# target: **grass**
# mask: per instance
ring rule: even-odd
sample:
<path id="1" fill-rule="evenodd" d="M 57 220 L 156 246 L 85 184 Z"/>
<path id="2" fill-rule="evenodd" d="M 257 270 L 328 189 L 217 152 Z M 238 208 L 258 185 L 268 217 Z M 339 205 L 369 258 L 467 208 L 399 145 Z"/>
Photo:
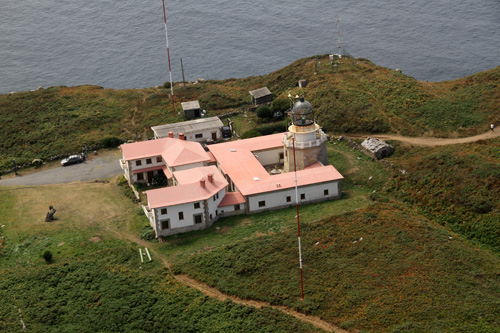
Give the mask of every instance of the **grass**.
<path id="1" fill-rule="evenodd" d="M 500 148 L 498 139 L 466 145 L 431 148 L 397 147 L 396 154 L 388 159 L 393 168 L 386 168 L 342 142 L 335 139 L 328 145 L 328 160 L 344 175 L 342 200 L 300 206 L 306 300 L 300 301 L 295 208 L 221 219 L 209 229 L 168 237 L 166 244 L 148 243 L 139 238 L 146 217 L 138 213 L 138 206 L 122 193 L 115 180 L 109 183 L 83 183 L 30 187 L 0 187 L 0 287 L 0 331 L 19 331 L 19 308 L 29 329 L 36 331 L 139 331 L 146 330 L 215 331 L 309 331 L 314 329 L 270 308 L 257 310 L 227 302 L 216 301 L 179 284 L 155 257 L 152 263 L 139 265 L 138 246 L 146 246 L 172 263 L 174 272 L 185 273 L 226 293 L 295 308 L 302 312 L 316 315 L 345 329 L 381 331 L 500 331 L 499 224 L 498 167 Z M 361 59 L 346 58 L 338 73 L 333 73 L 326 57 L 322 56 L 316 70 L 314 57 L 302 59 L 266 76 L 205 82 L 182 89 L 176 85 L 176 110 L 180 111 L 180 102 L 198 99 L 210 116 L 247 108 L 249 91 L 267 85 L 277 98 L 302 94 L 315 106 L 317 120 L 328 133 L 394 132 L 406 135 L 460 136 L 486 132 L 486 124 L 498 122 L 500 67 L 457 80 L 437 83 L 421 82 Z M 14 157 L 20 166 L 36 158 L 48 159 L 52 156 L 80 150 L 83 144 L 96 145 L 105 137 L 114 136 L 124 139 L 151 137 L 150 126 L 182 120 L 182 115 L 173 116 L 167 89 L 114 90 L 91 86 L 54 87 L 34 92 L 0 95 L 0 115 L 5 121 L 0 124 L 4 139 L 0 143 L 0 171 L 9 169 Z M 240 135 L 257 125 L 254 114 L 231 116 Z M 43 222 L 49 204 L 57 208 L 56 222 Z M 51 263 L 46 263 L 41 255 L 48 250 L 54 255 Z M 297 88 L 298 79 L 307 79 L 308 88 Z"/>
<path id="2" fill-rule="evenodd" d="M 140 264 L 138 252 L 138 231 L 145 218 L 137 214 L 137 207 L 119 191 L 114 181 L 108 184 L 84 183 L 30 187 L 2 187 L 0 191 L 0 210 L 2 214 L 0 253 L 1 258 L 0 273 L 0 330 L 9 332 L 21 330 L 20 313 L 28 329 L 34 331 L 75 331 L 84 332 L 107 331 L 215 331 L 313 331 L 312 327 L 269 307 L 256 309 L 236 304 L 229 301 L 223 302 L 211 299 L 197 291 L 179 284 L 155 256 L 152 263 Z M 44 213 L 50 203 L 57 209 L 56 220 L 50 223 L 44 222 Z M 50 265 L 42 259 L 43 251 L 49 251 L 54 255 Z M 159 244 L 149 244 L 150 250 Z"/>
<path id="3" fill-rule="evenodd" d="M 429 218 L 454 230 L 461 233 L 470 239 L 477 241 L 492 248 L 500 253 L 500 194 L 498 190 L 500 186 L 500 175 L 498 165 L 500 158 L 500 139 L 494 139 L 473 144 L 444 146 L 437 148 L 420 148 L 404 149 L 394 161 L 403 169 L 407 171 L 407 175 L 397 174 L 388 188 L 401 200 L 409 203 Z"/>
<path id="4" fill-rule="evenodd" d="M 315 71 L 315 57 L 299 60 L 279 70 L 266 75 L 241 79 L 209 80 L 199 84 L 190 84 L 184 89 L 180 84 L 175 86 L 176 104 L 176 116 L 174 117 L 168 89 L 156 88 L 117 90 L 93 86 L 63 87 L 52 87 L 31 92 L 0 95 L 0 116 L 3 120 L 0 126 L 3 139 L 0 143 L 0 171 L 5 173 L 13 169 L 12 159 L 16 159 L 18 166 L 28 165 L 36 158 L 49 160 L 81 151 L 83 145 L 97 148 L 105 137 L 117 137 L 123 140 L 138 139 L 143 140 L 152 136 L 151 126 L 183 121 L 181 102 L 199 100 L 202 108 L 207 110 L 207 116 L 223 115 L 230 112 L 247 110 L 250 102 L 248 91 L 264 86 L 268 86 L 276 98 L 288 99 L 288 94 L 304 96 L 315 107 L 317 120 L 327 132 L 344 133 L 375 133 L 390 132 L 408 135 L 420 135 L 424 133 L 441 136 L 471 135 L 486 131 L 487 124 L 500 122 L 497 112 L 500 95 L 498 87 L 500 67 L 457 80 L 438 83 L 425 83 L 376 65 L 365 59 L 345 58 L 339 72 L 333 74 L 327 56 L 319 56 L 319 65 Z M 254 127 L 253 114 L 247 113 L 248 118 L 235 117 L 235 126 L 240 135 Z M 299 79 L 305 79 L 309 82 L 306 88 L 296 87 Z"/>
<path id="5" fill-rule="evenodd" d="M 497 273 L 500 268 L 500 260 L 486 251 L 471 247 L 463 238 L 435 225 L 397 205 L 378 204 L 359 211 L 325 219 L 321 221 L 309 222 L 304 217 L 301 228 L 304 269 L 305 301 L 300 301 L 300 290 L 296 230 L 288 228 L 251 236 L 240 241 L 211 247 L 191 245 L 191 253 L 176 257 L 174 269 L 211 285 L 224 292 L 246 298 L 267 301 L 273 304 L 283 304 L 317 316 L 347 329 L 376 330 L 392 330 L 407 329 L 423 331 L 468 330 L 466 331 L 493 330 L 500 328 L 500 303 L 499 299 L 500 279 Z"/>

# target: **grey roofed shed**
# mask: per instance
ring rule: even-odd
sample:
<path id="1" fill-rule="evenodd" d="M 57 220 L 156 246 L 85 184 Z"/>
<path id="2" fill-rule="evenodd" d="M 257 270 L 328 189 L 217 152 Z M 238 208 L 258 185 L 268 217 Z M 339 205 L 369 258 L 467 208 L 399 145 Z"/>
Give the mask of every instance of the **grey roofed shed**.
<path id="1" fill-rule="evenodd" d="M 253 106 L 254 105 L 258 105 L 272 102 L 273 98 L 272 94 L 268 88 L 267 87 L 263 87 L 249 92 L 251 96 Z"/>
<path id="2" fill-rule="evenodd" d="M 185 118 L 189 120 L 192 119 L 197 118 L 201 116 L 201 112 L 200 107 L 198 100 L 194 100 L 196 101 L 183 102 L 181 103 L 182 109 L 183 109 Z"/>
<path id="3" fill-rule="evenodd" d="M 221 128 L 223 125 L 222 121 L 217 117 L 211 117 L 207 118 L 203 118 L 181 122 L 151 127 L 154 133 L 155 139 L 168 137 L 168 132 L 173 132 L 174 137 L 178 137 L 179 133 L 184 133 L 185 136 L 188 137 L 195 134 L 206 132 L 217 131 L 217 139 L 220 139 L 221 133 L 220 135 Z M 212 139 L 211 135 L 210 137 L 203 137 L 203 140 L 191 140 L 194 141 L 205 141 L 208 139 Z"/>

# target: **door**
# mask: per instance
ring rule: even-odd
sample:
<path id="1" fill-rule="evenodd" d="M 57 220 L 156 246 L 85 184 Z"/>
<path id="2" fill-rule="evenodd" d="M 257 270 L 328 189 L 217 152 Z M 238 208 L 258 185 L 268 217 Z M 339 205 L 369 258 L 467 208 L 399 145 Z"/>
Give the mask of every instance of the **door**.
<path id="1" fill-rule="evenodd" d="M 213 133 L 212 134 L 212 140 L 217 141 L 217 133 L 215 132 Z"/>
<path id="2" fill-rule="evenodd" d="M 152 171 L 148 171 L 147 173 L 148 183 L 150 183 L 151 184 L 153 180 L 153 178 L 154 172 Z"/>

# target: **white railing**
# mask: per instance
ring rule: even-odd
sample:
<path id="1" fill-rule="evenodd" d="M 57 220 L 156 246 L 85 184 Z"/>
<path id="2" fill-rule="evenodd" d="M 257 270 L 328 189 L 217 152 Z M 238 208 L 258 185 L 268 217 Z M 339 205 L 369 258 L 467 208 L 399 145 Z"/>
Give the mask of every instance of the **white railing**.
<path id="1" fill-rule="evenodd" d="M 312 141 L 300 142 L 295 142 L 295 147 L 299 149 L 318 146 L 324 142 L 327 141 L 327 137 L 323 131 L 319 130 L 318 132 L 317 139 Z M 283 142 L 286 147 L 289 148 L 293 146 L 293 141 L 291 140 L 293 136 L 293 135 L 288 133 L 284 135 Z"/>

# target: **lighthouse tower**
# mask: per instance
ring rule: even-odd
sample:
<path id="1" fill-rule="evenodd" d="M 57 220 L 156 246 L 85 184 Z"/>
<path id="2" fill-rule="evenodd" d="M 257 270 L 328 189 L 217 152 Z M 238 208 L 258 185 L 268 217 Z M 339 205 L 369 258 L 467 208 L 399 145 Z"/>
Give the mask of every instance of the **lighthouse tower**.
<path id="1" fill-rule="evenodd" d="M 328 162 L 326 147 L 327 136 L 314 121 L 314 111 L 312 105 L 302 97 L 294 104 L 291 112 L 292 124 L 288 129 L 289 131 L 283 136 L 284 152 L 284 172 L 294 172 L 294 145 L 295 147 L 295 163 L 297 171 L 302 170 L 311 165 L 317 162 L 327 166 Z"/>

